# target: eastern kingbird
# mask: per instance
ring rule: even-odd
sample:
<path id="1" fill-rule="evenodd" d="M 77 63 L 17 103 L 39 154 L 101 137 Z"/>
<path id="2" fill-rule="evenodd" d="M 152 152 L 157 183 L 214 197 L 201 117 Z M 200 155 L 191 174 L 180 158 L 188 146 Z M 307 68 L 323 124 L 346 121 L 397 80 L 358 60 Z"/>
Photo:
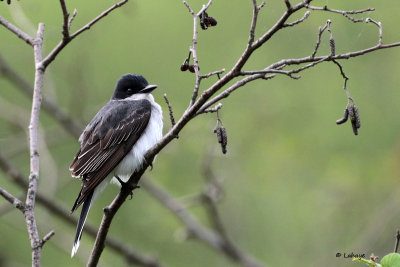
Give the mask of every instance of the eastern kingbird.
<path id="1" fill-rule="evenodd" d="M 71 213 L 83 204 L 76 231 L 71 257 L 77 252 L 79 246 L 83 228 L 91 205 L 111 180 L 116 183 L 122 183 L 127 181 L 134 171 L 141 167 L 144 160 L 145 153 L 161 139 L 163 124 L 161 107 L 155 102 L 151 92 L 158 86 L 149 84 L 143 76 L 135 74 L 126 74 L 121 77 L 117 84 L 111 100 L 98 112 L 84 130 L 79 139 L 81 146 L 70 167 L 71 175 L 82 179 L 82 188 L 72 208 Z"/>

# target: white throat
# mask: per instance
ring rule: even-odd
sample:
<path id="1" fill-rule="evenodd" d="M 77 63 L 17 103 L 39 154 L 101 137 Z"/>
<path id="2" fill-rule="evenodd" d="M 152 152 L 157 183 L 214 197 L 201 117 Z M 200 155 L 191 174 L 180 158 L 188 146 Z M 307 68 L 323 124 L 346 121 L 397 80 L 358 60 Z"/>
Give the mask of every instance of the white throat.
<path id="1" fill-rule="evenodd" d="M 151 93 L 138 93 L 140 94 L 135 94 L 131 96 L 124 99 L 122 99 L 122 101 L 125 100 L 140 100 L 145 99 L 151 102 L 152 106 L 155 103 L 154 98 Z"/>

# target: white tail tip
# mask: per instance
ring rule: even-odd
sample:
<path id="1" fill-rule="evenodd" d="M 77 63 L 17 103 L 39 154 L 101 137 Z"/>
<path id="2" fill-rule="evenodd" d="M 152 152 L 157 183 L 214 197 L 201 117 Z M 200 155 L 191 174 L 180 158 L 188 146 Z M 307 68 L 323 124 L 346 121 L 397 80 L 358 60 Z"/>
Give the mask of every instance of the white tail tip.
<path id="1" fill-rule="evenodd" d="M 80 240 L 79 240 L 75 243 L 74 243 L 71 253 L 71 258 L 74 257 L 74 256 L 77 252 L 80 244 Z"/>

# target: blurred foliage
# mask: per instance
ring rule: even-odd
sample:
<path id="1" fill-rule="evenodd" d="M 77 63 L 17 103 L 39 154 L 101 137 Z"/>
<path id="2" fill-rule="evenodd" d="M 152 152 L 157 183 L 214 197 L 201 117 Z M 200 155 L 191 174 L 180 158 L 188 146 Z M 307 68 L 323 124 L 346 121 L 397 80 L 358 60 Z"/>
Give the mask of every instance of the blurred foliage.
<path id="1" fill-rule="evenodd" d="M 372 259 L 368 260 L 367 260 L 363 258 L 354 258 L 353 261 L 362 262 L 367 264 L 368 266 L 373 267 L 399 267 L 400 265 L 400 254 L 396 253 L 389 253 L 389 254 L 384 256 L 381 261 L 380 264 L 376 262 L 377 261 Z"/>
<path id="2" fill-rule="evenodd" d="M 228 153 L 223 156 L 213 131 L 216 122 L 215 113 L 201 116 L 185 127 L 179 138 L 162 151 L 147 178 L 156 181 L 178 198 L 202 191 L 204 181 L 199 170 L 204 157 L 212 150 L 214 170 L 223 181 L 226 195 L 219 207 L 228 232 L 239 247 L 271 266 L 354 266 L 350 259 L 334 258 L 337 252 L 383 255 L 392 249 L 394 233 L 400 222 L 399 112 L 400 56 L 399 49 L 395 48 L 341 61 L 349 78 L 348 87 L 360 110 L 362 123 L 359 136 L 353 136 L 350 124 L 335 126 L 335 120 L 342 116 L 346 101 L 342 78 L 334 64 L 326 63 L 302 73 L 302 79 L 296 81 L 282 75 L 268 81 L 257 81 L 241 89 L 223 101 L 221 116 L 228 133 Z M 194 83 L 194 74 L 178 70 L 187 54 L 192 38 L 192 18 L 181 1 L 136 1 L 132 0 L 73 41 L 50 66 L 45 81 L 44 96 L 57 101 L 61 108 L 83 123 L 87 123 L 102 105 L 108 101 L 118 78 L 124 73 L 140 73 L 159 87 L 153 95 L 168 113 L 162 95 L 166 92 L 177 116 L 187 107 Z M 114 220 L 110 233 L 140 251 L 153 254 L 169 266 L 233 266 L 232 262 L 206 245 L 193 240 L 183 242 L 177 237 L 183 226 L 143 190 L 137 190 L 133 200 L 126 202 Z M 246 66 L 246 70 L 260 69 L 282 58 L 302 57 L 310 54 L 314 47 L 319 27 L 331 18 L 337 53 L 362 49 L 376 44 L 378 39 L 377 28 L 371 24 L 354 24 L 342 16 L 323 12 L 312 12 L 310 18 L 298 26 L 281 31 L 256 53 Z M 232 67 L 246 46 L 252 10 L 251 0 L 214 1 L 208 13 L 219 21 L 217 26 L 199 33 L 198 55 L 202 73 Z M 48 161 L 42 154 L 39 191 L 70 208 L 80 188 L 80 182 L 70 177 L 68 167 L 78 148 L 77 140 L 65 133 L 49 115 L 41 112 L 41 122 L 49 147 Z M 19 107 L 20 113 L 0 106 L 0 153 L 6 155 L 26 176 L 29 172 L 26 130 L 8 122 L 22 116 L 29 117 L 30 100 L 5 79 L 0 79 L 0 98 Z M 0 1 L 0 14 L 32 35 L 39 21 L 46 23 L 44 49 L 47 54 L 60 40 L 62 19 L 58 1 L 30 1 L 20 0 L 8 5 Z M 86 262 L 94 241 L 84 233 L 79 253 L 73 260 L 69 257 L 75 228 L 56 218 L 38 204 L 36 214 L 42 236 L 53 228 L 57 233 L 43 249 L 43 266 L 83 266 Z M 30 248 L 23 218 L 18 210 L 3 211 L 9 205 L 0 197 L 0 266 L 30 266 Z M 347 10 L 375 7 L 377 11 L 362 15 L 383 22 L 384 43 L 400 41 L 398 26 L 399 5 L 393 0 L 380 1 L 364 0 L 343 1 L 315 0 L 312 4 Z M 0 26 L 0 54 L 24 77 L 32 83 L 34 71 L 32 49 Z M 91 2 L 72 0 L 67 2 L 70 13 L 76 7 L 79 12 L 71 27 L 76 30 L 111 5 L 110 1 Z M 261 34 L 273 24 L 285 8 L 283 1 L 268 1 L 260 14 L 257 35 Z M 98 226 L 102 216 L 102 208 L 109 203 L 118 192 L 118 187 L 109 186 L 90 211 L 88 222 Z M 124 266 L 124 260 L 106 248 L 101 260 L 101 266 Z M 15 195 L 23 197 L 24 192 L 0 172 L 0 184 Z M 190 208 L 205 224 L 209 224 L 202 208 L 198 206 Z M 321 54 L 329 53 L 329 39 L 327 34 L 323 39 Z M 193 0 L 189 3 L 197 11 L 205 1 Z M 217 79 L 213 77 L 202 84 L 204 89 Z M 57 173 L 47 171 L 53 160 Z M 169 118 L 165 116 L 165 131 L 170 127 Z"/>

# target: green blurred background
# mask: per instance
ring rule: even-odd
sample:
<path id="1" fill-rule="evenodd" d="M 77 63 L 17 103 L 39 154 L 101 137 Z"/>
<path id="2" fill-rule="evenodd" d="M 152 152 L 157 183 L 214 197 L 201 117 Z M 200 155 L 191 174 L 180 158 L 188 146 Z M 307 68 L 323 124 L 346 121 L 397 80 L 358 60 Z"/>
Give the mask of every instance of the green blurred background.
<path id="1" fill-rule="evenodd" d="M 145 175 L 180 199 L 200 192 L 206 185 L 200 171 L 205 157 L 212 157 L 212 169 L 223 182 L 225 196 L 219 206 L 228 233 L 239 247 L 270 266 L 362 266 L 350 259 L 336 258 L 336 253 L 374 253 L 380 257 L 393 250 L 395 230 L 400 226 L 400 199 L 399 160 L 400 154 L 399 85 L 400 49 L 395 48 L 376 52 L 361 57 L 341 61 L 349 78 L 348 87 L 360 109 L 362 126 L 359 136 L 353 136 L 350 125 L 336 126 L 334 121 L 342 116 L 346 101 L 342 78 L 334 64 L 325 63 L 302 73 L 302 79 L 296 81 L 282 75 L 268 81 L 257 81 L 242 88 L 223 101 L 222 118 L 228 133 L 228 154 L 222 155 L 213 130 L 216 121 L 214 114 L 199 116 L 183 129 L 179 139 L 174 141 L 159 154 L 153 170 Z M 131 0 L 67 46 L 47 70 L 44 87 L 44 97 L 58 102 L 62 109 L 83 123 L 87 123 L 102 105 L 107 102 L 119 77 L 126 73 L 140 73 L 160 88 L 153 95 L 162 105 L 165 115 L 165 132 L 170 126 L 167 109 L 162 97 L 166 92 L 178 117 L 187 107 L 194 83 L 194 74 L 178 70 L 187 55 L 192 38 L 192 18 L 181 1 L 137 1 Z M 136 190 L 134 199 L 125 203 L 113 222 L 110 233 L 139 251 L 157 256 L 167 266 L 237 266 L 222 254 L 195 240 L 182 241 L 179 237 L 184 229 L 181 223 L 144 190 Z M 310 18 L 298 26 L 281 31 L 253 55 L 244 70 L 260 69 L 280 59 L 308 56 L 313 50 L 319 27 L 331 18 L 337 53 L 362 49 L 377 44 L 377 27 L 371 24 L 355 24 L 340 15 L 313 11 Z M 232 67 L 246 46 L 252 10 L 251 0 L 214 1 L 208 13 L 218 19 L 218 26 L 199 33 L 198 55 L 202 73 Z M 41 112 L 41 125 L 48 147 L 42 146 L 40 192 L 70 209 L 81 186 L 79 181 L 71 178 L 68 168 L 79 146 L 77 140 L 62 129 L 47 113 Z M 30 100 L 5 79 L 0 76 L 0 152 L 28 177 L 29 172 L 26 129 L 30 110 Z M 83 266 L 86 262 L 95 240 L 84 233 L 78 255 L 71 260 L 70 254 L 75 228 L 59 219 L 38 204 L 36 211 L 41 236 L 54 229 L 56 234 L 43 250 L 43 266 Z M 40 21 L 46 23 L 44 49 L 46 55 L 60 40 L 62 19 L 58 1 L 21 1 L 7 5 L 0 1 L 0 14 L 33 36 Z M 0 197 L 0 257 L 4 266 L 29 266 L 31 255 L 24 219 L 18 210 L 8 210 L 9 204 Z M 350 10 L 375 7 L 376 11 L 359 17 L 370 17 L 383 23 L 385 43 L 400 41 L 398 18 L 400 7 L 395 0 L 378 1 L 366 0 L 338 1 L 313 1 L 314 5 Z M 32 48 L 0 26 L 0 53 L 12 67 L 32 83 L 34 74 Z M 78 13 L 71 30 L 76 30 L 110 6 L 112 1 L 74 1 L 66 2 L 70 11 L 77 7 Z M 257 36 L 266 31 L 281 15 L 285 6 L 283 1 L 269 1 L 260 14 Z M 117 187 L 109 186 L 90 211 L 88 222 L 96 227 L 100 222 L 103 208 L 119 192 Z M 123 266 L 127 263 L 107 247 L 101 258 L 101 266 Z M 0 172 L 0 185 L 22 199 L 24 192 Z M 202 205 L 188 208 L 206 225 L 210 225 Z M 329 53 L 328 36 L 324 36 L 320 54 Z M 189 4 L 197 11 L 205 1 L 193 0 Z M 216 81 L 214 76 L 202 84 L 202 89 Z M 25 129 L 10 123 L 15 119 Z M 303 11 L 293 18 L 301 18 Z"/>

